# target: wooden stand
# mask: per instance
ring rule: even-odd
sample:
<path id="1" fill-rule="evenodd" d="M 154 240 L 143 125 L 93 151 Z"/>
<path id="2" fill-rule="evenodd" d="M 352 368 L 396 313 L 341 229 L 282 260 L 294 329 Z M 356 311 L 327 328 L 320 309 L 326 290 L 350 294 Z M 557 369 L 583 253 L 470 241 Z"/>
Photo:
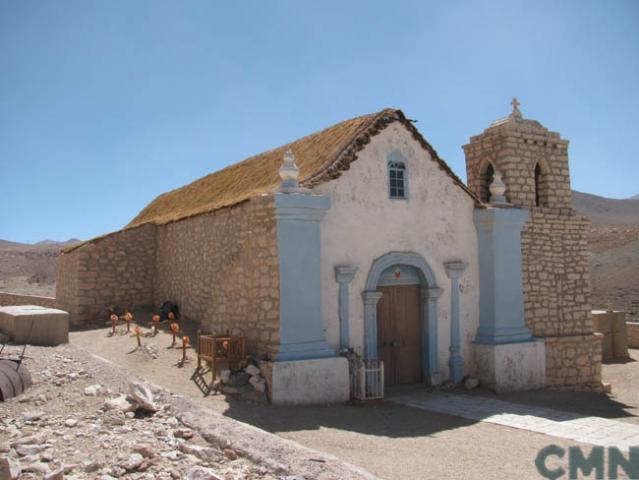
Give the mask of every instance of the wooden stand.
<path id="1" fill-rule="evenodd" d="M 197 367 L 199 371 L 202 367 L 202 360 L 211 364 L 212 378 L 213 382 L 216 377 L 216 368 L 219 363 L 227 364 L 230 369 L 238 368 L 241 361 L 245 356 L 245 336 L 231 336 L 201 335 L 198 330 L 197 339 L 198 363 Z"/>

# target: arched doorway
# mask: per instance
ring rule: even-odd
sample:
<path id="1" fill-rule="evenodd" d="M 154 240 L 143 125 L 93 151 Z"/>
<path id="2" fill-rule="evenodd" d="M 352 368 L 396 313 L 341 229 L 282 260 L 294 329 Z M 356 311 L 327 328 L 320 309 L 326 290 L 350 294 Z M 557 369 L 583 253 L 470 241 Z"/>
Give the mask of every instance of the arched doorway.
<path id="1" fill-rule="evenodd" d="M 427 262 L 418 254 L 410 252 L 391 252 L 374 261 L 367 279 L 366 289 L 363 293 L 365 317 L 365 358 L 384 360 L 387 385 L 422 382 L 433 384 L 440 383 L 437 365 L 437 301 L 442 292 Z"/>

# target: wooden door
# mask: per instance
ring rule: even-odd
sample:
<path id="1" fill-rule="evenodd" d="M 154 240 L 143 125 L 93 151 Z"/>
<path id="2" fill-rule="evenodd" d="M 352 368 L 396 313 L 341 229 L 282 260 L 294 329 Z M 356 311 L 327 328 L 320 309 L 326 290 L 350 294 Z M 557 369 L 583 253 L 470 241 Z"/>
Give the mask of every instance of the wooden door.
<path id="1" fill-rule="evenodd" d="M 407 285 L 403 286 L 378 287 L 378 291 L 384 293 L 378 304 L 378 359 L 383 360 L 385 369 L 385 382 L 387 386 L 416 383 L 422 382 L 421 340 L 422 332 L 420 309 L 420 285 Z"/>

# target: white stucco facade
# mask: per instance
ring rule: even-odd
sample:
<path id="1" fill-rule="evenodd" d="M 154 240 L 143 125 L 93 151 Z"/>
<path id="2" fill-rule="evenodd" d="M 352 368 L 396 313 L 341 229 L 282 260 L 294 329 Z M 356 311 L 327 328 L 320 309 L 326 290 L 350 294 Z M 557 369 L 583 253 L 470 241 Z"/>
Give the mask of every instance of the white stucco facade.
<path id="1" fill-rule="evenodd" d="M 451 330 L 451 283 L 444 266 L 444 262 L 461 260 L 468 265 L 460 280 L 460 303 L 461 353 L 464 360 L 464 374 L 474 374 L 473 350 L 471 343 L 475 336 L 479 320 L 479 284 L 477 236 L 473 219 L 474 201 L 431 157 L 429 153 L 410 134 L 403 125 L 397 123 L 390 126 L 372 138 L 369 144 L 358 154 L 358 158 L 339 178 L 319 185 L 313 189 L 313 193 L 327 195 L 331 200 L 331 206 L 321 222 L 321 263 L 322 315 L 328 343 L 336 349 L 339 345 L 339 285 L 335 278 L 335 266 L 340 265 L 355 266 L 357 270 L 349 286 L 348 308 L 349 312 L 350 345 L 358 352 L 364 352 L 364 308 L 362 296 L 370 269 L 376 259 L 390 252 L 413 252 L 422 256 L 432 270 L 437 284 L 427 286 L 442 288 L 443 292 L 438 302 L 437 355 L 440 372 L 445 380 L 449 376 L 448 365 Z M 390 199 L 387 163 L 392 152 L 399 152 L 407 165 L 408 199 Z"/>

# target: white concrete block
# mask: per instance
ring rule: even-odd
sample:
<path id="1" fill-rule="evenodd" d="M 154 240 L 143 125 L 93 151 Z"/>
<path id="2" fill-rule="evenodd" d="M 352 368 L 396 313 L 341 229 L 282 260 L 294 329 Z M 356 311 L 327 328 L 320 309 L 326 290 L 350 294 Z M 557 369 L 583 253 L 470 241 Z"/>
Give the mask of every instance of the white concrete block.
<path id="1" fill-rule="evenodd" d="M 0 331 L 9 335 L 14 343 L 47 346 L 53 346 L 63 343 L 68 343 L 69 318 L 68 313 L 62 310 L 31 305 L 13 306 L 0 307 Z"/>
<path id="2" fill-rule="evenodd" d="M 271 400 L 273 404 L 310 404 L 347 402 L 350 397 L 349 372 L 348 361 L 343 357 L 333 357 L 329 358 L 278 362 L 273 363 L 271 383 Z"/>
<path id="3" fill-rule="evenodd" d="M 524 342 L 494 345 L 474 343 L 478 377 L 482 386 L 493 390 L 498 393 L 538 389 L 545 388 L 545 344 L 542 338 L 528 342 Z"/>

